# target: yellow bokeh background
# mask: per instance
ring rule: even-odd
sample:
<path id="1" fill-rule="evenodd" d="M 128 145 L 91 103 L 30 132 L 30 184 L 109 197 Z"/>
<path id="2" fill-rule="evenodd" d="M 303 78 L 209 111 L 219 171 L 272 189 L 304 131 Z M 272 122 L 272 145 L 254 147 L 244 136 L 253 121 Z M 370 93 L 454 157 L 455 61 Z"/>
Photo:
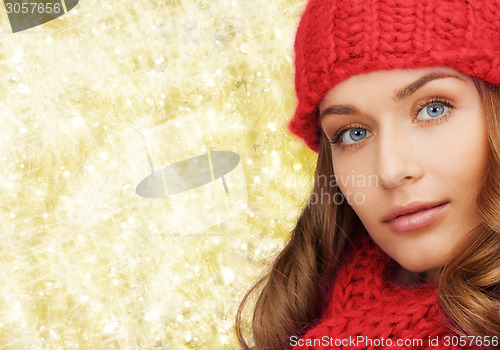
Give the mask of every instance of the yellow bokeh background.
<path id="1" fill-rule="evenodd" d="M 286 122 L 293 114 L 296 101 L 293 88 L 293 43 L 296 26 L 305 5 L 305 0 L 232 0 L 210 1 L 184 0 L 81 0 L 75 9 L 51 22 L 14 34 L 10 29 L 4 6 L 0 1 L 0 121 L 0 182 L 1 192 L 0 221 L 0 349 L 239 349 L 234 326 L 235 313 L 246 291 L 263 273 L 285 243 L 312 186 L 316 155 L 286 130 Z M 130 151 L 139 147 L 137 135 L 162 127 L 170 133 L 159 146 L 149 150 L 157 168 L 212 151 L 230 151 L 239 154 L 245 180 L 238 180 L 249 196 L 246 207 L 226 220 L 196 232 L 182 232 L 182 222 L 173 222 L 173 201 L 168 198 L 143 198 L 134 192 L 140 178 L 149 175 L 148 155 Z M 185 124 L 177 131 L 163 127 L 176 118 Z M 247 322 L 251 311 L 251 304 L 244 312 Z"/>

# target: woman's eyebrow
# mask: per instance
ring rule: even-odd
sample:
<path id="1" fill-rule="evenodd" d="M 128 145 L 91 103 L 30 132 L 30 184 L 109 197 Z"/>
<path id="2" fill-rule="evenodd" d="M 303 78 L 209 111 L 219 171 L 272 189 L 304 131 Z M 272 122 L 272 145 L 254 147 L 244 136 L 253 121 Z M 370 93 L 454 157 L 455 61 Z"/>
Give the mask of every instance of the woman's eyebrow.
<path id="1" fill-rule="evenodd" d="M 346 115 L 355 114 L 359 113 L 358 109 L 355 108 L 355 107 L 343 105 L 333 105 L 326 108 L 322 111 L 321 112 L 319 117 L 320 121 L 321 119 L 324 115 Z"/>
<path id="2" fill-rule="evenodd" d="M 457 75 L 453 74 L 437 72 L 433 72 L 423 76 L 417 80 L 398 90 L 394 93 L 393 100 L 396 102 L 408 97 L 424 86 L 426 84 L 433 80 L 447 78 L 456 78 L 464 81 L 466 80 Z M 324 109 L 320 114 L 319 119 L 326 115 L 350 115 L 359 113 L 358 109 L 352 106 L 344 105 L 333 105 Z"/>
<path id="3" fill-rule="evenodd" d="M 404 98 L 408 97 L 414 93 L 419 89 L 429 82 L 437 79 L 448 78 L 456 78 L 465 81 L 462 77 L 454 74 L 435 72 L 425 75 L 414 82 L 396 91 L 393 97 L 393 101 L 397 102 Z"/>

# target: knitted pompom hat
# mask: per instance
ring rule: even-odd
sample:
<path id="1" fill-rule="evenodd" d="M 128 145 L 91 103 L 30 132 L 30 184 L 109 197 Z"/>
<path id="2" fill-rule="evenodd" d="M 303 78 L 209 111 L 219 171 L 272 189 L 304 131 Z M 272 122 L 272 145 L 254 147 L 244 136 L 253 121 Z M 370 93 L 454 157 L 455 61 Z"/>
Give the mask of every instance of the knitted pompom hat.
<path id="1" fill-rule="evenodd" d="M 500 86 L 500 0 L 310 0 L 300 21 L 295 40 L 295 86 L 298 103 L 295 114 L 288 124 L 289 131 L 302 138 L 313 151 L 318 152 L 320 131 L 318 105 L 326 93 L 340 82 L 354 75 L 381 70 L 422 68 L 436 66 L 447 66 Z"/>

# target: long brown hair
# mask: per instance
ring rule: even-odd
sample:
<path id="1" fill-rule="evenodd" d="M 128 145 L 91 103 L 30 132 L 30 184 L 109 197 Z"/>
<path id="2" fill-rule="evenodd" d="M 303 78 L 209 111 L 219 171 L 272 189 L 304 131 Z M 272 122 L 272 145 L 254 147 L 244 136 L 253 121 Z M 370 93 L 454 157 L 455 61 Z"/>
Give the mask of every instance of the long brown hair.
<path id="1" fill-rule="evenodd" d="M 244 349 L 250 349 L 242 333 L 242 310 L 249 296 L 263 286 L 255 306 L 252 322 L 253 337 L 257 350 L 290 348 L 289 338 L 293 335 L 301 336 L 321 318 L 326 305 L 329 288 L 343 259 L 348 251 L 354 234 L 363 229 L 360 220 L 346 201 L 335 204 L 315 200 L 322 197 L 333 198 L 341 194 L 339 187 L 324 180 L 334 174 L 330 146 L 323 133 L 321 137 L 313 187 L 308 203 L 303 209 L 291 234 L 291 239 L 275 260 L 269 273 L 253 286 L 241 302 L 236 318 L 236 328 L 239 341 Z M 482 97 L 488 126 L 490 157 L 482 188 L 478 196 L 478 207 L 484 224 L 466 237 L 469 241 L 457 248 L 458 253 L 443 269 L 439 282 L 440 309 L 451 328 L 462 334 L 480 336 L 500 335 L 500 123 L 500 90 L 494 86 L 474 79 Z"/>
<path id="2" fill-rule="evenodd" d="M 490 157 L 483 184 L 477 199 L 477 204 L 483 223 L 462 244 L 463 248 L 459 252 L 444 268 L 440 278 L 439 291 L 441 302 L 441 311 L 449 321 L 450 327 L 459 333 L 468 335 L 483 336 L 500 335 L 500 88 L 474 78 L 482 97 L 487 124 Z"/>

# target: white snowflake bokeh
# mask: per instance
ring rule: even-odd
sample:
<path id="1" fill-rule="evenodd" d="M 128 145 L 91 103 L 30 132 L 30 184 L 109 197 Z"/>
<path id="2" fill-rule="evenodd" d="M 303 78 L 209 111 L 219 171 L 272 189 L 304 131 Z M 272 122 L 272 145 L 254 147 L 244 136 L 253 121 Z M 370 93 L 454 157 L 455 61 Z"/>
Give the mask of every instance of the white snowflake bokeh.
<path id="1" fill-rule="evenodd" d="M 293 113 L 296 102 L 293 87 L 293 37 L 305 0 L 238 0 L 208 1 L 186 0 L 124 0 L 117 2 L 82 0 L 71 12 L 46 24 L 16 33 L 9 32 L 7 15 L 0 18 L 0 69 L 2 73 L 0 112 L 2 131 L 0 138 L 0 226 L 2 234 L 0 261 L 0 349 L 238 349 L 233 320 L 242 297 L 285 243 L 310 190 L 316 155 L 286 131 L 286 123 Z M 148 156 L 130 151 L 135 145 L 131 135 L 157 128 L 176 118 L 194 118 L 200 121 L 167 137 L 162 146 L 149 150 L 157 168 L 211 151 L 231 151 L 240 155 L 248 197 L 246 208 L 222 222 L 194 233 L 182 232 L 182 222 L 172 225 L 172 200 L 140 197 L 134 192 L 139 179 L 148 175 Z"/>

